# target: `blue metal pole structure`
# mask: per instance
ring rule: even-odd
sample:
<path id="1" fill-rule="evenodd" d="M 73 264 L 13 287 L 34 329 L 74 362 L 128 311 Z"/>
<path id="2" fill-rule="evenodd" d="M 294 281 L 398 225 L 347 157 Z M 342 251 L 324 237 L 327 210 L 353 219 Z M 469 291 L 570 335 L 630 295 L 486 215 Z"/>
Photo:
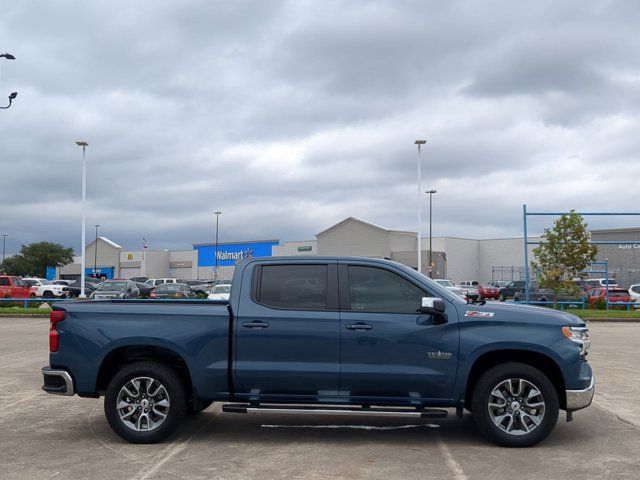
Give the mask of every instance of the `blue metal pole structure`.
<path id="1" fill-rule="evenodd" d="M 527 223 L 527 215 L 526 204 L 523 204 L 523 210 L 524 242 L 524 248 L 525 270 L 525 303 L 529 304 L 529 272 L 528 249 Z"/>

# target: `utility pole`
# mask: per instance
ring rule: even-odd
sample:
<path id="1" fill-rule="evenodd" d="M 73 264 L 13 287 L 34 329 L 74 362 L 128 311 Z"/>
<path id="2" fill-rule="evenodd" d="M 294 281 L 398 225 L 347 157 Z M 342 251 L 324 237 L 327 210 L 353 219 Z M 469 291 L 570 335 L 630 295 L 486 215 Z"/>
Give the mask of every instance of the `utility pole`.
<path id="1" fill-rule="evenodd" d="M 418 191 L 418 218 L 417 241 L 417 270 L 420 274 L 422 271 L 422 267 L 421 260 L 422 262 L 421 247 L 422 226 L 421 211 L 422 194 L 421 185 L 422 184 L 421 177 L 421 146 L 426 144 L 427 140 L 414 140 L 418 148 L 417 164 L 418 184 L 417 182 Z"/>
<path id="2" fill-rule="evenodd" d="M 436 193 L 435 189 L 425 191 L 425 193 L 429 194 L 429 277 L 433 279 L 433 270 L 434 266 L 432 260 L 432 195 Z"/>
<path id="3" fill-rule="evenodd" d="M 219 216 L 223 213 L 219 210 L 214 212 L 216 216 L 216 230 L 215 243 L 214 266 L 214 280 L 218 281 L 218 255 L 219 233 Z"/>
<path id="4" fill-rule="evenodd" d="M 89 144 L 85 141 L 76 141 L 76 145 L 81 146 L 82 148 L 82 220 L 81 247 L 82 251 L 81 260 L 81 281 L 79 298 L 86 298 L 85 289 L 85 278 L 86 274 L 85 270 L 86 260 L 86 250 L 85 246 L 86 242 L 86 148 Z"/>
<path id="5" fill-rule="evenodd" d="M 94 256 L 94 278 L 97 278 L 97 261 L 98 241 L 98 228 L 102 225 L 96 224 L 94 225 L 95 229 L 95 235 Z"/>
<path id="6" fill-rule="evenodd" d="M 4 264 L 5 259 L 6 241 L 6 236 L 7 238 L 8 234 L 3 234 L 3 240 L 2 257 L 2 263 Z"/>

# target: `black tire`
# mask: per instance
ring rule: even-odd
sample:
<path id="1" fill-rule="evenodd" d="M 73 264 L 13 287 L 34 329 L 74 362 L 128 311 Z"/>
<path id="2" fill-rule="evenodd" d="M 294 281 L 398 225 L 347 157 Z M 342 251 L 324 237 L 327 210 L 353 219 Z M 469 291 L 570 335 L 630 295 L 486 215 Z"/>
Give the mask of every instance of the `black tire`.
<path id="1" fill-rule="evenodd" d="M 540 371 L 526 364 L 512 362 L 503 364 L 493 367 L 484 373 L 477 381 L 472 396 L 472 408 L 474 421 L 478 429 L 486 438 L 499 445 L 507 447 L 526 447 L 534 445 L 543 440 L 550 434 L 556 424 L 559 412 L 559 402 L 557 393 L 551 381 Z M 538 426 L 530 432 L 519 435 L 509 434 L 495 425 L 489 412 L 489 402 L 492 390 L 501 382 L 510 378 L 521 379 L 532 383 L 539 391 L 545 404 L 544 414 Z"/>
<path id="2" fill-rule="evenodd" d="M 499 301 L 503 302 L 506 301 L 506 298 L 504 294 L 500 294 L 499 297 Z"/>
<path id="3" fill-rule="evenodd" d="M 212 402 L 214 401 L 207 401 L 197 400 L 195 406 L 193 403 L 189 405 L 188 411 L 188 415 L 195 415 L 200 413 L 214 403 Z"/>
<path id="4" fill-rule="evenodd" d="M 43 298 L 52 298 L 54 297 L 53 293 L 49 291 L 45 291 L 43 294 Z"/>
<path id="5" fill-rule="evenodd" d="M 150 444 L 159 442 L 165 439 L 173 433 L 187 413 L 187 403 L 184 385 L 177 373 L 169 367 L 159 362 L 144 361 L 128 365 L 117 373 L 110 382 L 105 396 L 104 407 L 106 418 L 113 431 L 122 438 L 132 443 Z M 123 386 L 136 377 L 149 377 L 156 380 L 165 388 L 170 400 L 170 404 L 166 417 L 158 427 L 149 431 L 137 431 L 127 426 L 120 417 L 117 407 L 118 395 Z"/>

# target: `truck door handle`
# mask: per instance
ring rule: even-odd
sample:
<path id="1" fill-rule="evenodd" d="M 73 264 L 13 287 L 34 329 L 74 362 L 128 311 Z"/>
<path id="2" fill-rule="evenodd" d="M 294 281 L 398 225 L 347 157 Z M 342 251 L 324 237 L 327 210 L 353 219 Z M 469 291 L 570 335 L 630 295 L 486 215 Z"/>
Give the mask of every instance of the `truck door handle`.
<path id="1" fill-rule="evenodd" d="M 357 323 L 355 324 L 350 324 L 346 325 L 345 329 L 360 331 L 371 330 L 373 327 L 370 325 L 363 323 Z"/>
<path id="2" fill-rule="evenodd" d="M 250 322 L 244 322 L 243 321 L 242 326 L 246 328 L 254 328 L 261 329 L 269 327 L 269 323 L 260 321 L 252 321 Z"/>

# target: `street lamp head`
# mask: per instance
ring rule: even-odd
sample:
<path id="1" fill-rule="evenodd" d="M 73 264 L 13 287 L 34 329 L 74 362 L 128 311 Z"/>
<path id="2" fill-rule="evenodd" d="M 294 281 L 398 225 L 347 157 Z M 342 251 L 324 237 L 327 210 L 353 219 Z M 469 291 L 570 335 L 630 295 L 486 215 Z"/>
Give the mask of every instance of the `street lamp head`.
<path id="1" fill-rule="evenodd" d="M 434 194 L 438 192 L 434 189 L 430 189 L 432 190 L 426 190 L 425 193 L 430 194 Z"/>
<path id="2" fill-rule="evenodd" d="M 215 211 L 214 214 L 219 215 L 223 213 L 220 211 Z"/>
<path id="3" fill-rule="evenodd" d="M 0 58 L 6 58 L 8 60 L 15 60 L 15 56 L 11 54 L 7 53 L 3 53 L 5 54 L 0 54 Z"/>
<path id="4" fill-rule="evenodd" d="M 17 97 L 18 93 L 16 92 L 12 92 L 9 96 L 9 100 L 13 100 Z"/>
<path id="5" fill-rule="evenodd" d="M 88 144 L 86 141 L 75 141 L 76 145 L 85 147 L 89 145 Z"/>
<path id="6" fill-rule="evenodd" d="M 415 144 L 418 145 L 422 145 L 426 144 L 426 140 L 415 140 Z"/>

